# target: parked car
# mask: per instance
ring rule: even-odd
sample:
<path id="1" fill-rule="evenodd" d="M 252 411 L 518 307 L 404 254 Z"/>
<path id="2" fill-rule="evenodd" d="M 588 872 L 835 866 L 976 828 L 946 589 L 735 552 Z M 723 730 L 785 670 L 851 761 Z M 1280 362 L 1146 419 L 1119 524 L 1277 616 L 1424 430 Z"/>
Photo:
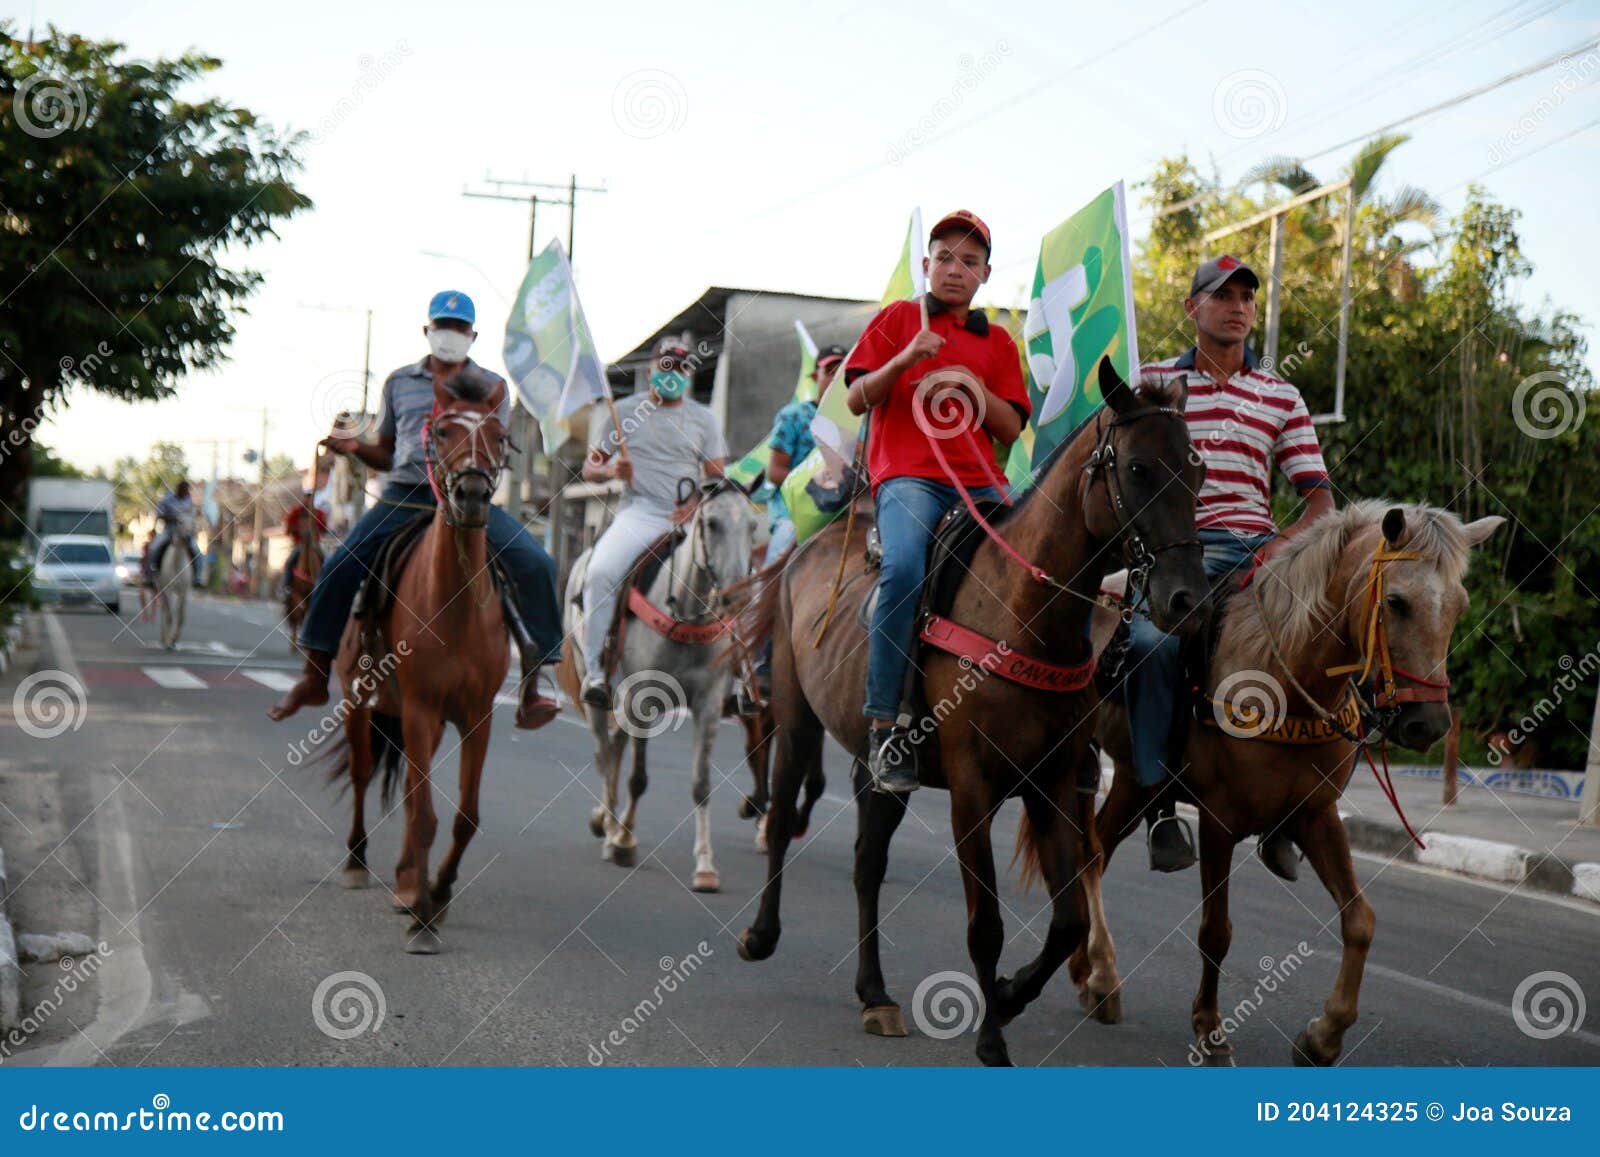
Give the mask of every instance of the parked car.
<path id="1" fill-rule="evenodd" d="M 72 605 L 98 604 L 113 615 L 120 611 L 120 585 L 110 541 L 96 536 L 78 535 L 48 535 L 41 539 L 35 558 L 32 580 L 33 591 L 41 604 Z"/>
<path id="2" fill-rule="evenodd" d="M 140 575 L 143 556 L 141 552 L 129 552 L 119 556 L 116 571 L 122 586 L 136 588 L 140 585 Z"/>

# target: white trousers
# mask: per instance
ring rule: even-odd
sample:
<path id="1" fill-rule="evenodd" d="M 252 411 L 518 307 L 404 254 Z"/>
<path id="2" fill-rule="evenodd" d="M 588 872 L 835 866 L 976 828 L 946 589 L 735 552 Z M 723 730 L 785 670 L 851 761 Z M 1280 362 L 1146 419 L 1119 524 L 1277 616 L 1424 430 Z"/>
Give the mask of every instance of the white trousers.
<path id="1" fill-rule="evenodd" d="M 583 594 L 584 622 L 581 642 L 586 676 L 592 678 L 598 672 L 607 632 L 629 571 L 648 546 L 672 528 L 670 514 L 634 504 L 621 510 L 596 543 L 589 559 Z"/>

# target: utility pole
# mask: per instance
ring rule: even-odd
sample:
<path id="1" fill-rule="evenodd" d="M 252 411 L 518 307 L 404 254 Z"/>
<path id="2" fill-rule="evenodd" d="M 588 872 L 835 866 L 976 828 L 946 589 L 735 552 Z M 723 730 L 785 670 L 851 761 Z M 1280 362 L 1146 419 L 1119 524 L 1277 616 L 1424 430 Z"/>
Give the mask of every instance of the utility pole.
<path id="1" fill-rule="evenodd" d="M 268 480 L 267 457 L 268 409 L 263 406 L 259 458 L 260 488 L 255 502 L 253 540 L 255 563 L 255 589 L 258 597 L 266 598 L 267 593 L 265 582 L 266 564 L 263 538 L 264 530 L 264 504 Z"/>
<path id="2" fill-rule="evenodd" d="M 532 260 L 535 250 L 534 232 L 537 212 L 541 199 L 538 193 L 523 194 L 499 191 L 506 188 L 565 191 L 566 199 L 544 197 L 544 204 L 563 205 L 569 207 L 569 223 L 567 251 L 570 260 L 575 243 L 576 200 L 578 193 L 604 193 L 608 191 L 604 184 L 597 186 L 579 185 L 574 173 L 565 184 L 485 177 L 484 184 L 494 187 L 495 191 L 473 191 L 464 187 L 462 195 L 474 198 L 521 202 L 528 202 L 530 209 L 528 260 Z"/>

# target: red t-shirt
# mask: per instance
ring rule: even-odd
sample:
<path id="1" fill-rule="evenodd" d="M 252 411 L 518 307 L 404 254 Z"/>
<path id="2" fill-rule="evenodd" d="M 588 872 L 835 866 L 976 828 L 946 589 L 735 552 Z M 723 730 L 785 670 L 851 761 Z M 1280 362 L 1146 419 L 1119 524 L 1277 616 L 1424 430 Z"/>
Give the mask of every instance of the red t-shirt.
<path id="1" fill-rule="evenodd" d="M 989 325 L 987 317 L 977 310 L 969 311 L 965 325 L 958 324 L 951 313 L 933 302 L 928 327 L 946 340 L 938 355 L 919 362 L 895 381 L 886 402 L 871 410 L 867 464 L 874 490 L 889 478 L 907 476 L 949 481 L 930 444 L 935 437 L 952 471 L 965 486 L 1002 485 L 1006 479 L 995 463 L 996 445 L 973 407 L 950 403 L 931 411 L 926 397 L 917 398 L 918 384 L 932 372 L 960 369 L 978 378 L 997 396 L 1027 417 L 1031 410 L 1017 346 L 1005 329 Z M 921 328 L 920 303 L 914 299 L 893 302 L 874 316 L 845 366 L 846 380 L 883 367 L 910 342 Z"/>

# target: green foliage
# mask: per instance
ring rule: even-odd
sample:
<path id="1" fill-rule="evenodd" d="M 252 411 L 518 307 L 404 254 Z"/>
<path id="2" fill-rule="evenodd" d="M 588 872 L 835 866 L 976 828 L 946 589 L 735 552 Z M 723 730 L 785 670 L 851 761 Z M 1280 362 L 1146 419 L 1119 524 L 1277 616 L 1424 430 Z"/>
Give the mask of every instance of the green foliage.
<path id="1" fill-rule="evenodd" d="M 0 27 L 0 124 L 0 276 L 9 292 L 0 328 L 0 429 L 24 437 L 59 406 L 70 388 L 81 386 L 125 400 L 164 400 L 185 373 L 218 364 L 235 332 L 230 317 L 260 285 L 260 274 L 224 265 L 223 258 L 274 235 L 275 224 L 311 204 L 288 180 L 298 166 L 299 137 L 286 137 L 250 111 L 214 98 L 190 99 L 185 92 L 221 67 L 219 60 L 191 51 L 172 59 L 130 60 L 119 42 L 91 40 L 55 30 L 31 45 L 13 39 Z M 32 457 L 17 453 L 0 462 L 0 509 L 19 509 Z"/>
<path id="2" fill-rule="evenodd" d="M 182 445 L 170 442 L 156 442 L 142 461 L 126 455 L 114 463 L 110 476 L 116 485 L 116 519 L 125 528 L 135 517 L 153 512 L 156 505 L 178 482 L 191 476 Z"/>
<path id="3" fill-rule="evenodd" d="M 1373 194 L 1377 170 L 1400 142 L 1382 138 L 1357 155 L 1355 175 L 1362 187 L 1355 218 L 1345 423 L 1319 427 L 1337 498 L 1388 497 L 1448 507 L 1467 520 L 1498 513 L 1511 521 L 1477 552 L 1468 580 L 1472 605 L 1456 631 L 1450 668 L 1453 701 L 1464 713 L 1464 757 L 1481 762 L 1486 738 L 1513 725 L 1543 699 L 1556 703 L 1555 682 L 1600 642 L 1600 398 L 1584 362 L 1587 349 L 1579 318 L 1558 310 L 1534 311 L 1518 303 L 1518 289 L 1531 270 L 1517 232 L 1518 212 L 1471 188 L 1461 212 L 1448 222 L 1427 192 L 1406 186 L 1387 199 Z M 1134 267 L 1142 359 L 1175 356 L 1193 341 L 1181 304 L 1207 232 L 1287 198 L 1275 181 L 1266 200 L 1226 189 L 1181 157 L 1160 162 L 1147 189 L 1147 205 L 1187 207 L 1156 220 Z M 1276 371 L 1300 386 L 1314 414 L 1333 410 L 1344 204 L 1337 194 L 1286 215 L 1281 324 Z M 1592 681 L 1561 697 L 1555 712 L 1529 738 L 1541 766 L 1582 767 L 1595 691 Z M 1268 228 L 1266 223 L 1211 246 L 1208 255 L 1232 251 L 1266 273 Z M 1294 496 L 1280 491 L 1275 505 L 1281 517 L 1294 507 Z M 1287 170 L 1289 188 L 1310 176 Z"/>

